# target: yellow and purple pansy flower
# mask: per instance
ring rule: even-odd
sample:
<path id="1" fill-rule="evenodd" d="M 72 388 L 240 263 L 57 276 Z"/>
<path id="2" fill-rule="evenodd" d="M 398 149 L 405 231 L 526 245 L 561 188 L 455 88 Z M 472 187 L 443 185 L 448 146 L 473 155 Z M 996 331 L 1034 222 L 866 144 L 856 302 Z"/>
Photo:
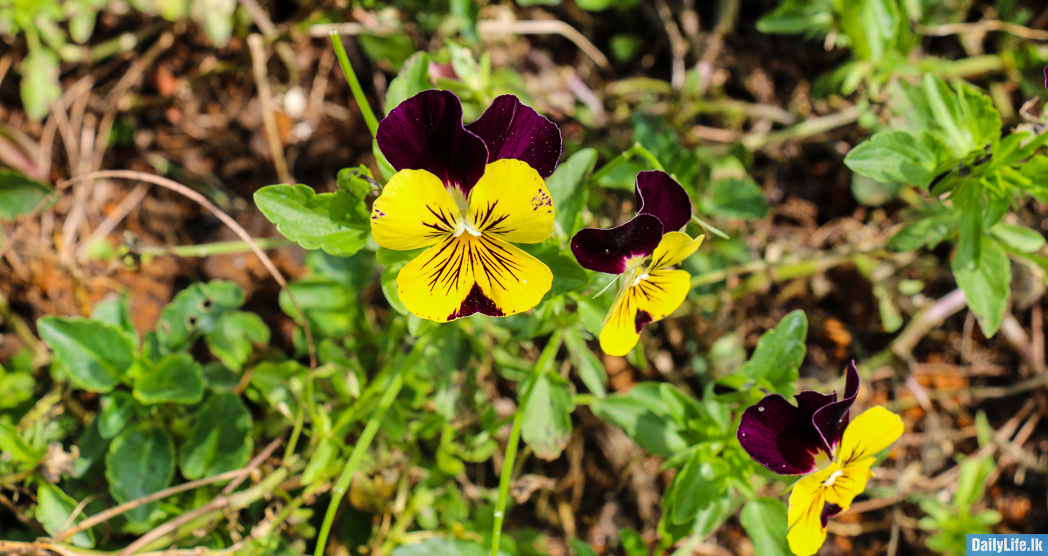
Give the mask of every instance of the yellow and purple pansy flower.
<path id="1" fill-rule="evenodd" d="M 557 168 L 563 139 L 557 126 L 511 95 L 498 96 L 478 120 L 463 126 L 461 101 L 450 91 L 427 90 L 401 103 L 380 122 L 376 137 L 380 150 L 396 171 L 372 206 L 371 227 L 376 242 L 384 248 L 401 251 L 428 248 L 400 270 L 397 279 L 399 298 L 407 309 L 418 317 L 443 322 L 479 313 L 500 317 L 523 312 L 537 305 L 553 284 L 549 267 L 511 243 L 539 243 L 551 236 L 554 220 L 553 203 L 544 181 Z"/>
<path id="2" fill-rule="evenodd" d="M 691 200 L 683 187 L 664 171 L 644 171 L 637 175 L 635 194 L 638 211 L 634 218 L 617 227 L 608 229 L 584 228 L 572 238 L 571 249 L 580 265 L 590 270 L 622 276 L 626 278 L 619 291 L 599 336 L 602 351 L 610 355 L 624 356 L 636 345 L 643 325 L 665 318 L 682 304 L 690 288 L 690 276 L 686 271 L 670 269 L 695 252 L 703 240 L 703 235 L 695 239 L 680 231 L 692 218 Z"/>
<path id="3" fill-rule="evenodd" d="M 846 373 L 846 383 L 843 399 L 837 401 L 837 395 L 806 391 L 796 395 L 796 407 L 779 394 L 769 395 L 743 413 L 737 436 L 742 446 L 754 460 L 779 475 L 806 475 L 794 484 L 789 500 L 787 541 L 792 552 L 798 556 L 810 556 L 816 553 L 825 540 L 828 520 L 849 508 L 854 498 L 863 492 L 869 479 L 874 475 L 870 469 L 876 460 L 875 455 L 888 447 L 900 437 L 904 429 L 901 417 L 882 407 L 872 407 L 849 422 L 850 411 L 859 389 L 859 375 L 853 361 Z"/>

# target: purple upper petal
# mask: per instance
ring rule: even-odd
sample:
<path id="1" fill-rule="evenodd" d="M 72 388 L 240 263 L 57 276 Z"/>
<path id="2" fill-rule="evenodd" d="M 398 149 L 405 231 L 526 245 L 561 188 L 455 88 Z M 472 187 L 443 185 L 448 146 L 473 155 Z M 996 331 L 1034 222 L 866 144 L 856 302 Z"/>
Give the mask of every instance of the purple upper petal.
<path id="1" fill-rule="evenodd" d="M 645 257 L 653 253 L 663 235 L 663 225 L 656 217 L 649 215 L 638 215 L 629 221 L 617 227 L 609 229 L 585 228 L 576 233 L 571 241 L 571 249 L 580 266 L 594 271 L 612 274 L 621 274 L 626 270 L 628 261 L 634 257 Z"/>
<path id="2" fill-rule="evenodd" d="M 396 170 L 411 169 L 427 170 L 442 180 L 446 187 L 457 187 L 467 194 L 484 172 L 488 154 L 484 141 L 476 135 L 466 130 L 462 123 L 462 108 L 459 98 L 449 91 L 427 90 L 407 99 L 391 111 L 379 124 L 376 139 L 383 154 Z"/>
<path id="3" fill-rule="evenodd" d="M 548 178 L 554 171 L 558 163 L 562 147 L 562 138 L 559 128 L 547 118 L 541 116 L 533 109 L 521 103 L 515 96 L 507 94 L 497 97 L 485 112 L 475 121 L 467 125 L 466 129 L 483 139 L 488 149 L 488 163 L 501 159 L 516 159 L 527 163 L 544 178 Z"/>
<path id="4" fill-rule="evenodd" d="M 692 204 L 689 196 L 682 186 L 665 172 L 657 171 L 645 171 L 638 173 L 636 180 L 636 201 L 638 208 L 638 214 L 650 214 L 656 217 L 662 222 L 664 233 L 679 230 L 688 223 L 692 215 Z"/>
<path id="5" fill-rule="evenodd" d="M 753 459 L 775 473 L 786 475 L 807 474 L 814 470 L 816 455 L 825 450 L 823 441 L 811 422 L 810 404 L 805 403 L 805 410 L 792 405 L 781 395 L 773 394 L 766 397 L 743 413 L 737 436 L 742 446 Z M 811 397 L 805 401 L 815 401 Z"/>
<path id="6" fill-rule="evenodd" d="M 850 414 L 850 409 L 856 398 L 860 383 L 857 368 L 853 360 L 846 372 L 846 383 L 844 395 L 842 399 L 826 405 L 815 412 L 812 418 L 815 427 L 831 450 L 838 445 L 849 422 Z"/>

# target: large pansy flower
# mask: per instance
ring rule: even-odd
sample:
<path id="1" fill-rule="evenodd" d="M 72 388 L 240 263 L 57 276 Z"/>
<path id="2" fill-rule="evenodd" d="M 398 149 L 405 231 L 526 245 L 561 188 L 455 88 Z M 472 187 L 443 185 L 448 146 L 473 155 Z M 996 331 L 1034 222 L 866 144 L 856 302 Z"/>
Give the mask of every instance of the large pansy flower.
<path id="1" fill-rule="evenodd" d="M 397 276 L 398 294 L 406 308 L 418 317 L 443 322 L 477 313 L 498 316 L 514 315 L 534 307 L 551 287 L 553 275 L 545 264 L 510 243 L 540 243 L 550 236 L 554 220 L 552 201 L 544 182 L 555 170 L 562 149 L 559 128 L 511 95 L 499 96 L 476 122 L 463 126 L 461 101 L 452 92 L 427 90 L 403 102 L 379 123 L 376 139 L 383 154 L 396 171 L 372 207 L 371 226 L 376 243 L 385 248 L 400 251 L 429 248 L 404 266 Z"/>
<path id="2" fill-rule="evenodd" d="M 663 171 L 647 171 L 637 174 L 635 195 L 639 213 L 629 221 L 612 229 L 588 228 L 581 230 L 572 238 L 571 249 L 580 265 L 591 270 L 625 277 L 599 337 L 602 350 L 611 355 L 625 355 L 636 345 L 643 325 L 666 317 L 682 304 L 690 288 L 690 276 L 686 271 L 669 269 L 695 252 L 703 240 L 702 236 L 694 239 L 679 230 L 687 224 L 692 214 L 691 200 L 683 187 Z"/>
<path id="3" fill-rule="evenodd" d="M 854 498 L 863 491 L 872 474 L 871 467 L 875 462 L 875 455 L 892 444 L 903 433 L 903 424 L 899 416 L 880 406 L 868 409 L 849 423 L 850 412 L 859 388 L 859 375 L 853 362 L 846 373 L 846 383 L 843 399 L 837 400 L 836 392 L 828 395 L 806 390 L 795 396 L 796 407 L 779 394 L 767 396 L 744 412 L 738 431 L 738 438 L 742 446 L 753 459 L 775 473 L 786 475 L 807 475 L 795 483 L 789 499 L 787 540 L 792 551 L 799 556 L 809 556 L 816 553 L 825 540 L 828 520 L 849 508 Z"/>

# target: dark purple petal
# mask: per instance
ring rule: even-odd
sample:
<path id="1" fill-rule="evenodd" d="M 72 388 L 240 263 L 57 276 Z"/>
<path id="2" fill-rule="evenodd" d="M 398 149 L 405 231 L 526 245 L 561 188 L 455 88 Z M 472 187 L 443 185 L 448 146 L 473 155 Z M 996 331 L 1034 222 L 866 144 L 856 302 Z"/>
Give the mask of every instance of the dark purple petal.
<path id="1" fill-rule="evenodd" d="M 460 308 L 449 316 L 448 321 L 469 316 L 479 312 L 486 315 L 498 317 L 504 316 L 504 312 L 495 304 L 495 302 L 486 296 L 477 284 L 474 284 L 472 289 L 464 300 Z"/>
<path id="2" fill-rule="evenodd" d="M 635 325 L 637 333 L 640 333 L 644 325 L 653 322 L 653 317 L 647 312 L 643 310 L 638 310 L 635 316 Z"/>
<path id="3" fill-rule="evenodd" d="M 843 398 L 817 410 L 812 417 L 812 422 L 831 451 L 838 445 L 849 422 L 850 416 L 850 409 L 856 398 L 859 387 L 859 377 L 857 369 L 853 360 L 846 372 L 846 384 Z"/>
<path id="4" fill-rule="evenodd" d="M 825 450 L 822 439 L 812 424 L 810 414 L 789 403 L 785 398 L 778 394 L 774 394 L 765 397 L 755 405 L 748 408 L 743 414 L 737 435 L 740 443 L 749 455 L 753 459 L 775 473 L 786 475 L 807 474 L 814 470 L 817 453 Z"/>
<path id="5" fill-rule="evenodd" d="M 383 154 L 395 170 L 412 169 L 428 170 L 442 180 L 446 187 L 457 187 L 467 194 L 484 172 L 488 154 L 483 140 L 465 129 L 462 123 L 462 110 L 461 103 L 457 96 L 449 91 L 427 90 L 407 99 L 391 111 L 379 124 L 376 139 Z"/>
<path id="6" fill-rule="evenodd" d="M 645 257 L 653 253 L 662 238 L 663 232 L 662 224 L 656 217 L 649 215 L 638 215 L 629 221 L 617 227 L 609 229 L 585 228 L 576 233 L 571 242 L 571 250 L 581 266 L 590 270 L 612 274 L 620 274 L 624 272 L 630 259 L 636 257 Z"/>
<path id="7" fill-rule="evenodd" d="M 825 529 L 829 520 L 838 515 L 842 512 L 842 508 L 836 504 L 826 503 L 823 508 L 820 516 L 822 525 Z"/>
<path id="8" fill-rule="evenodd" d="M 638 214 L 650 214 L 658 218 L 663 223 L 663 232 L 678 231 L 688 223 L 692 215 L 692 206 L 690 198 L 682 186 L 663 171 L 643 171 L 638 174 L 636 180 L 636 201 L 638 208 Z"/>
<path id="9" fill-rule="evenodd" d="M 482 138 L 488 149 L 488 163 L 501 159 L 516 159 L 525 162 L 537 171 L 544 178 L 548 178 L 553 172 L 558 164 L 562 148 L 562 138 L 559 128 L 547 118 L 541 116 L 533 109 L 521 103 L 515 96 L 507 94 L 497 97 L 484 113 L 475 121 L 467 125 L 466 129 Z"/>

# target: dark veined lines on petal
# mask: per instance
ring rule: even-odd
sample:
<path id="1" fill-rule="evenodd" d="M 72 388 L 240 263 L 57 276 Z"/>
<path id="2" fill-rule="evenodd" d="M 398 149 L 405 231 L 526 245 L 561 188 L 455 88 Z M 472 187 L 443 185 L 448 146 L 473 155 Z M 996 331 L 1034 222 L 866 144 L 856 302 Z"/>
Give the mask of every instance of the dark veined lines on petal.
<path id="1" fill-rule="evenodd" d="M 665 294 L 667 290 L 659 283 L 650 277 L 647 279 L 641 279 L 637 285 L 632 288 L 636 290 L 639 295 L 643 295 L 644 299 L 648 301 L 652 301 L 660 294 Z"/>
<path id="2" fill-rule="evenodd" d="M 512 256 L 504 246 L 484 236 L 479 236 L 478 241 L 484 248 L 478 248 L 478 261 L 482 269 L 491 282 L 503 289 L 507 289 L 501 279 L 508 275 L 510 279 L 520 281 L 518 274 L 523 271 L 523 265 Z"/>
<path id="3" fill-rule="evenodd" d="M 427 233 L 427 238 L 438 237 L 452 233 L 455 228 L 455 219 L 454 215 L 450 213 L 446 213 L 442 207 L 438 207 L 439 213 L 431 206 L 427 205 L 427 210 L 436 218 L 436 222 L 422 222 L 423 226 L 434 230 Z"/>
<path id="4" fill-rule="evenodd" d="M 506 290 L 506 282 L 519 281 L 524 266 L 514 258 L 504 246 L 484 236 L 477 238 L 462 236 L 457 238 L 449 236 L 442 243 L 438 249 L 422 267 L 427 269 L 428 285 L 431 293 L 450 295 L 464 279 L 476 284 L 476 271 L 483 271 L 492 283 Z"/>
<path id="5" fill-rule="evenodd" d="M 486 208 L 478 210 L 476 220 L 476 228 L 482 232 L 497 233 L 505 233 L 511 230 L 501 224 L 511 216 L 507 213 L 495 215 L 495 208 L 498 204 L 498 200 L 488 201 Z"/>
<path id="6" fill-rule="evenodd" d="M 448 236 L 442 243 L 440 247 L 429 260 L 424 263 L 423 268 L 429 267 L 434 261 L 438 261 L 434 267 L 429 271 L 429 280 L 428 285 L 431 293 L 437 293 L 438 288 L 444 288 L 444 295 L 450 295 L 458 281 L 463 270 L 462 265 L 466 254 L 461 242 L 456 237 Z M 446 254 L 450 247 L 451 252 Z"/>

